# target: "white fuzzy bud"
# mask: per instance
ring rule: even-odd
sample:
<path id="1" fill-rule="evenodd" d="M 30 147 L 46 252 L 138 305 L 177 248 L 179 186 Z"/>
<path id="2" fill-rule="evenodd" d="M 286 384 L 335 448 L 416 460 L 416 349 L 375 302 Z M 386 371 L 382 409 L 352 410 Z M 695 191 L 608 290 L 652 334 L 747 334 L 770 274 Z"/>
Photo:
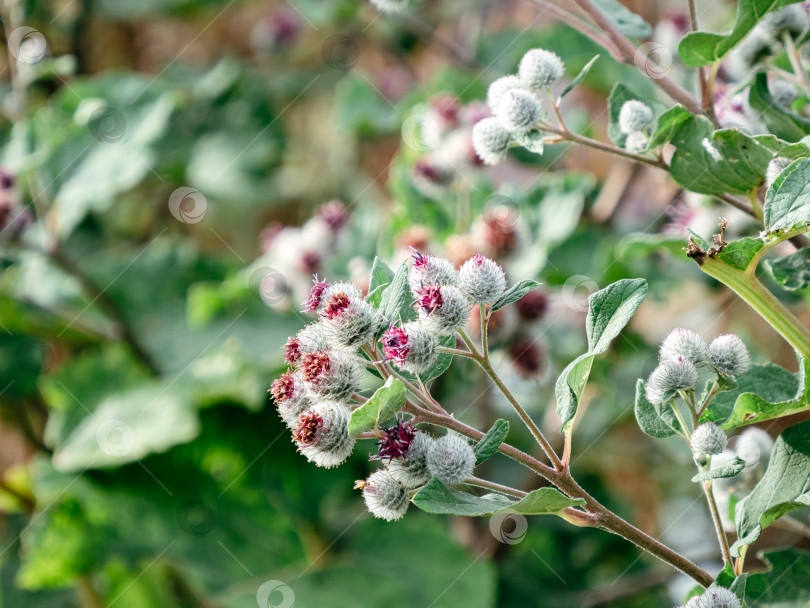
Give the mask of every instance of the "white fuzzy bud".
<path id="1" fill-rule="evenodd" d="M 619 125 L 622 132 L 628 134 L 638 131 L 641 131 L 649 125 L 652 119 L 653 114 L 649 106 L 638 100 L 629 100 L 622 105 L 619 114 Z"/>
<path id="2" fill-rule="evenodd" d="M 770 81 L 768 86 L 770 94 L 778 105 L 785 106 L 789 106 L 798 98 L 798 92 L 795 86 L 786 80 L 777 78 Z"/>
<path id="3" fill-rule="evenodd" d="M 535 127 L 540 120 L 544 118 L 545 112 L 538 98 L 532 93 L 524 89 L 511 89 L 504 94 L 495 111 L 495 117 L 502 127 L 511 133 L 524 133 Z"/>
<path id="4" fill-rule="evenodd" d="M 742 608 L 739 598 L 730 590 L 722 587 L 712 586 L 706 590 L 695 605 L 698 608 Z"/>
<path id="5" fill-rule="evenodd" d="M 700 596 L 694 596 L 681 608 L 699 608 L 700 598 Z"/>
<path id="6" fill-rule="evenodd" d="M 760 22 L 757 27 L 767 36 L 776 41 L 781 41 L 782 35 L 786 33 L 794 38 L 800 34 L 807 28 L 810 18 L 804 8 L 801 4 L 794 4 L 779 10 L 768 13 Z"/>
<path id="7" fill-rule="evenodd" d="M 770 161 L 766 169 L 765 178 L 766 187 L 770 188 L 779 175 L 792 163 L 792 160 L 784 157 L 777 157 Z"/>
<path id="8" fill-rule="evenodd" d="M 497 263 L 478 253 L 467 261 L 461 268 L 459 272 L 459 286 L 472 303 L 485 305 L 494 303 L 506 290 L 507 283 L 504 271 Z"/>
<path id="9" fill-rule="evenodd" d="M 409 505 L 409 494 L 405 487 L 400 483 L 386 470 L 379 470 L 369 476 L 364 485 L 362 490 L 364 501 L 369 511 L 375 517 L 389 521 L 399 520 L 406 512 Z"/>
<path id="10" fill-rule="evenodd" d="M 744 374 L 748 369 L 750 365 L 750 356 L 745 345 L 738 336 L 731 334 L 726 334 L 716 338 L 709 344 L 709 357 L 710 361 L 717 369 L 722 374 L 728 376 L 739 376 Z"/>
<path id="11" fill-rule="evenodd" d="M 408 0 L 370 0 L 371 4 L 381 12 L 386 13 L 395 13 L 400 12 L 408 5 Z"/>
<path id="12" fill-rule="evenodd" d="M 444 484 L 451 485 L 461 483 L 472 474 L 475 464 L 475 455 L 472 447 L 464 438 L 453 434 L 448 434 L 434 440 L 427 453 L 426 462 L 430 474 Z"/>
<path id="13" fill-rule="evenodd" d="M 680 357 L 689 361 L 697 366 L 708 361 L 709 357 L 709 350 L 708 345 L 703 338 L 693 331 L 682 328 L 677 328 L 671 332 L 662 343 L 660 350 L 660 360 L 675 359 Z"/>
<path id="14" fill-rule="evenodd" d="M 386 466 L 393 477 L 407 488 L 417 487 L 428 481 L 431 476 L 427 466 L 427 454 L 434 440 L 433 437 L 421 431 L 417 431 L 404 458 L 392 459 Z"/>
<path id="15" fill-rule="evenodd" d="M 348 400 L 354 392 L 358 390 L 362 381 L 363 371 L 350 355 L 332 350 L 326 351 L 321 350 L 303 355 L 300 361 L 296 378 L 300 377 L 306 387 L 315 398 L 327 398 L 342 401 Z"/>
<path id="16" fill-rule="evenodd" d="M 506 156 L 511 139 L 510 133 L 493 117 L 487 117 L 477 122 L 472 129 L 472 140 L 475 151 L 479 158 L 487 165 L 495 165 L 502 161 Z"/>
<path id="17" fill-rule="evenodd" d="M 500 78 L 492 82 L 488 88 L 487 93 L 487 103 L 490 109 L 494 112 L 505 93 L 513 89 L 520 88 L 525 88 L 518 76 L 514 75 L 509 75 Z"/>
<path id="18" fill-rule="evenodd" d="M 415 308 L 429 331 L 442 336 L 455 334 L 459 329 L 464 327 L 469 318 L 472 306 L 466 295 L 460 288 L 450 285 L 434 285 L 425 287 L 416 294 Z"/>
<path id="19" fill-rule="evenodd" d="M 734 54 L 743 67 L 749 70 L 761 65 L 764 61 L 772 56 L 778 51 L 778 47 L 772 39 L 771 34 L 762 27 L 760 22 L 743 40 L 734 52 Z"/>
<path id="20" fill-rule="evenodd" d="M 768 463 L 774 446 L 774 442 L 770 435 L 763 429 L 756 427 L 750 427 L 741 433 L 737 439 L 735 447 L 735 451 L 737 456 L 745 461 L 746 465 L 746 470 L 757 469 L 763 469 Z"/>
<path id="21" fill-rule="evenodd" d="M 415 296 L 423 288 L 430 285 L 456 285 L 458 282 L 458 273 L 452 263 L 446 259 L 434 256 L 414 253 L 414 261 L 409 271 L 408 278 L 408 282 L 411 293 Z"/>
<path id="22" fill-rule="evenodd" d="M 713 423 L 709 422 L 700 425 L 694 429 L 690 439 L 690 446 L 693 452 L 697 457 L 704 458 L 708 456 L 719 454 L 723 452 L 728 441 L 727 435 L 720 427 Z"/>
<path id="23" fill-rule="evenodd" d="M 326 350 L 328 346 L 327 336 L 323 324 L 319 321 L 306 325 L 297 335 L 299 349 L 302 354 L 311 353 L 320 350 Z"/>
<path id="24" fill-rule="evenodd" d="M 329 343 L 339 348 L 356 349 L 370 342 L 384 322 L 378 311 L 360 296 L 342 290 L 334 293 L 325 299 L 321 311 L 322 322 Z"/>
<path id="25" fill-rule="evenodd" d="M 438 359 L 438 340 L 436 334 L 422 322 L 411 321 L 399 327 L 391 326 L 383 335 L 381 339 L 383 350 L 387 360 L 393 361 L 396 366 L 405 371 L 415 374 L 420 374 L 425 372 L 435 365 Z"/>
<path id="26" fill-rule="evenodd" d="M 699 374 L 694 364 L 685 358 L 678 357 L 664 360 L 653 370 L 648 379 L 646 387 L 648 400 L 653 403 L 661 403 L 667 393 L 693 389 L 697 382 Z"/>
<path id="27" fill-rule="evenodd" d="M 321 401 L 306 411 L 299 417 L 293 432 L 293 437 L 301 453 L 310 461 L 321 467 L 329 468 L 343 463 L 351 453 L 357 440 L 348 435 L 348 423 L 352 413 L 346 405 L 333 401 Z"/>
<path id="28" fill-rule="evenodd" d="M 625 149 L 634 153 L 639 153 L 645 151 L 648 145 L 648 137 L 643 131 L 634 131 L 627 134 L 624 145 Z"/>
<path id="29" fill-rule="evenodd" d="M 535 91 L 553 85 L 564 75 L 564 65 L 559 56 L 552 52 L 542 49 L 531 49 L 523 57 L 519 65 L 518 74 L 521 82 L 528 88 Z"/>

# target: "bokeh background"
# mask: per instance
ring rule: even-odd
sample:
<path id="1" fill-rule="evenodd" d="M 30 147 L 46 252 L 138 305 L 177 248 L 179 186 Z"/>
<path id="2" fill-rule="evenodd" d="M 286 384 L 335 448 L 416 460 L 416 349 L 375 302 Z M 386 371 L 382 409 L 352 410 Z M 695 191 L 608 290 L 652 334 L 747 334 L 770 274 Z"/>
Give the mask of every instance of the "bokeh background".
<path id="1" fill-rule="evenodd" d="M 374 255 L 399 263 L 413 248 L 445 254 L 457 263 L 480 251 L 503 263 L 511 279 L 539 278 L 543 289 L 492 319 L 496 364 L 531 412 L 558 441 L 552 382 L 567 362 L 583 351 L 586 295 L 620 277 L 645 277 L 651 282 L 649 299 L 610 353 L 596 361 L 577 435 L 574 469 L 584 486 L 612 508 L 710 568 L 720 568 L 710 521 L 691 477 L 690 454 L 673 439 L 655 442 L 638 431 L 632 412 L 635 382 L 655 367 L 657 344 L 673 327 L 686 326 L 710 337 L 733 330 L 750 344 L 755 360 L 797 366 L 788 346 L 731 295 L 711 284 L 681 253 L 687 225 L 707 237 L 723 215 L 737 234 L 753 230 L 743 217 L 678 190 L 667 176 L 589 151 L 551 144 L 542 157 L 519 151 L 495 170 L 481 167 L 470 148 L 470 126 L 486 112 L 483 103 L 488 82 L 513 71 L 525 50 L 541 46 L 562 56 L 570 79 L 597 53 L 600 61 L 564 104 L 569 127 L 604 139 L 607 93 L 619 80 L 655 96 L 648 81 L 560 22 L 543 2 L 524 0 L 422 2 L 400 15 L 384 16 L 364 0 L 59 0 L 3 0 L 6 57 L 0 58 L 0 169 L 0 607 L 284 607 L 293 596 L 297 607 L 663 607 L 677 604 L 691 585 L 617 537 L 547 518 L 496 520 L 434 517 L 412 509 L 403 520 L 388 525 L 369 516 L 353 483 L 369 474 L 368 446 L 361 445 L 348 463 L 334 470 L 317 469 L 299 456 L 265 391 L 283 368 L 281 345 L 308 320 L 297 310 L 313 274 L 366 284 Z M 458 361 L 432 388 L 447 409 L 482 428 L 511 413 L 473 366 Z M 676 77 L 681 69 L 672 53 L 685 25 L 684 4 L 638 0 L 627 4 L 656 27 L 647 36 Z M 530 490 L 538 481 L 496 456 L 481 473 Z M 704 27 L 724 28 L 733 20 L 734 2 L 702 3 Z M 772 528 L 759 541 L 764 546 L 808 544 L 795 529 Z M 532 444 L 515 423 L 509 440 L 528 450 Z M 665 244 L 654 244 L 643 232 L 666 232 Z"/>

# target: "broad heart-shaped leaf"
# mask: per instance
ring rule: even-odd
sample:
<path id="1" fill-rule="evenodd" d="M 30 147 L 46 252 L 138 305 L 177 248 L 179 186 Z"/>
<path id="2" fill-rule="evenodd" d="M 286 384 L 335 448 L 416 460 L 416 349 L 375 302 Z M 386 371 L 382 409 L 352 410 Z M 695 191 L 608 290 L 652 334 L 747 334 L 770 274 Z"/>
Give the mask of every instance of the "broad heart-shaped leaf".
<path id="1" fill-rule="evenodd" d="M 707 471 L 701 472 L 692 477 L 690 481 L 697 482 L 701 482 L 714 479 L 729 478 L 736 476 L 745 468 L 745 461 L 738 457 L 735 457 L 735 459 L 717 468 Z"/>
<path id="2" fill-rule="evenodd" d="M 568 424 L 575 416 L 579 401 L 588 378 L 594 357 L 606 351 L 612 341 L 626 325 L 646 296 L 647 282 L 643 279 L 622 279 L 591 295 L 588 301 L 589 308 L 586 320 L 586 329 L 589 351 L 568 364 L 555 383 L 555 394 L 557 402 L 557 413 L 564 425 Z"/>
<path id="3" fill-rule="evenodd" d="M 619 125 L 619 117 L 621 109 L 625 102 L 633 100 L 641 101 L 651 108 L 653 115 L 650 127 L 651 132 L 655 133 L 657 128 L 657 122 L 659 117 L 665 110 L 665 106 L 645 95 L 639 93 L 624 83 L 619 82 L 613 87 L 608 101 L 609 119 L 608 133 L 612 141 L 620 146 L 624 146 L 627 134 L 622 132 Z"/>
<path id="4" fill-rule="evenodd" d="M 596 55 L 586 63 L 577 75 L 564 89 L 559 95 L 559 99 L 562 99 L 584 80 L 585 77 L 598 59 L 599 59 L 600 55 Z"/>
<path id="5" fill-rule="evenodd" d="M 375 257 L 372 267 L 368 293 L 366 300 L 376 308 L 379 308 L 382 298 L 382 294 L 384 290 L 392 281 L 394 277 L 394 273 L 386 263 L 382 261 L 379 257 Z"/>
<path id="6" fill-rule="evenodd" d="M 86 416 L 54 452 L 53 466 L 61 472 L 75 472 L 90 468 L 116 467 L 139 460 L 148 454 L 165 451 L 173 446 L 191 441 L 200 433 L 200 426 L 195 406 L 189 392 L 169 384 L 155 383 L 145 384 L 118 394 L 112 394 L 101 402 L 92 413 Z"/>
<path id="7" fill-rule="evenodd" d="M 491 309 L 492 312 L 499 310 L 499 309 L 520 299 L 541 284 L 539 282 L 532 280 L 522 280 L 510 288 L 493 303 Z"/>
<path id="8" fill-rule="evenodd" d="M 777 104 L 768 88 L 767 77 L 766 73 L 760 72 L 756 76 L 753 84 L 750 89 L 749 100 L 751 107 L 759 112 L 769 131 L 781 139 L 793 142 L 797 142 L 810 132 L 810 120 L 793 111 L 789 108 Z"/>
<path id="9" fill-rule="evenodd" d="M 711 121 L 702 116 L 692 116 L 684 121 L 676 131 L 671 141 L 676 149 L 670 164 L 670 173 L 676 182 L 687 190 L 705 194 L 747 194 L 762 182 L 769 162 L 785 145 L 773 136 L 750 137 L 737 129 L 723 129 L 714 131 Z"/>
<path id="10" fill-rule="evenodd" d="M 771 567 L 767 571 L 748 575 L 746 586 L 746 600 L 748 606 L 756 608 L 806 608 L 810 603 L 810 552 L 802 551 L 795 549 L 785 549 L 781 550 L 761 552 L 757 556 Z"/>
<path id="11" fill-rule="evenodd" d="M 389 418 L 403 407 L 406 402 L 405 388 L 401 381 L 391 376 L 386 381 L 362 406 L 352 412 L 348 428 L 350 436 L 356 436 L 363 432 L 374 428 L 380 423 Z"/>
<path id="12" fill-rule="evenodd" d="M 646 397 L 644 380 L 638 379 L 636 387 L 636 393 L 634 410 L 636 419 L 642 431 L 649 436 L 656 438 L 666 438 L 675 435 L 679 425 L 676 416 L 669 405 L 651 403 Z"/>
<path id="13" fill-rule="evenodd" d="M 764 260 L 764 266 L 773 279 L 785 289 L 791 291 L 797 291 L 806 288 L 810 281 L 810 248 L 803 248 L 788 255 L 772 260 Z"/>
<path id="14" fill-rule="evenodd" d="M 395 323 L 400 320 L 405 321 L 415 318 L 415 312 L 411 306 L 412 299 L 408 284 L 408 277 L 409 265 L 407 260 L 402 262 L 391 280 L 389 285 L 382 293 L 379 308 L 381 314 L 389 323 Z"/>
<path id="15" fill-rule="evenodd" d="M 584 505 L 584 499 L 570 499 L 554 488 L 542 488 L 533 491 L 517 502 L 500 494 L 490 493 L 479 497 L 447 487 L 435 478 L 431 478 L 412 498 L 412 502 L 419 508 L 428 513 L 470 516 L 480 516 L 494 513 L 501 514 L 519 513 L 525 515 L 556 514 L 569 507 Z"/>
<path id="16" fill-rule="evenodd" d="M 647 38 L 653 34 L 652 26 L 645 21 L 642 17 L 632 12 L 617 0 L 594 0 L 593 2 L 624 35 L 631 38 Z"/>
<path id="17" fill-rule="evenodd" d="M 797 224 L 810 222 L 810 158 L 801 158 L 796 160 L 780 173 L 766 193 L 764 208 L 764 222 L 767 230 L 788 229 Z"/>
<path id="18" fill-rule="evenodd" d="M 794 374 L 775 364 L 752 364 L 747 373 L 735 379 L 738 385 L 735 389 L 719 393 L 712 401 L 702 417 L 702 422 L 711 421 L 721 425 L 724 430 L 729 431 L 741 426 L 757 423 L 789 415 L 810 409 L 810 404 L 807 398 L 807 367 L 805 361 L 799 360 L 800 371 Z"/>
<path id="19" fill-rule="evenodd" d="M 659 116 L 649 144 L 650 148 L 658 147 L 671 141 L 675 134 L 682 124 L 692 117 L 691 113 L 685 109 L 682 105 L 678 104 L 667 110 Z"/>
<path id="20" fill-rule="evenodd" d="M 806 421 L 787 428 L 777 439 L 765 474 L 749 495 L 737 504 L 735 521 L 737 526 L 738 539 L 732 547 L 732 554 L 738 557 L 740 548 L 744 545 L 750 545 L 759 537 L 763 529 L 788 512 L 806 506 L 810 506 L 810 421 Z"/>
<path id="21" fill-rule="evenodd" d="M 799 0 L 739 0 L 736 18 L 732 31 L 725 35 L 702 32 L 692 32 L 688 34 L 680 41 L 678 49 L 680 57 L 684 64 L 691 67 L 697 67 L 710 64 L 722 58 L 738 44 L 743 38 L 764 15 L 771 11 L 795 3 Z"/>
<path id="22" fill-rule="evenodd" d="M 476 457 L 476 467 L 493 456 L 506 438 L 509 431 L 509 422 L 502 419 L 498 419 L 482 438 L 476 444 L 473 449 Z"/>

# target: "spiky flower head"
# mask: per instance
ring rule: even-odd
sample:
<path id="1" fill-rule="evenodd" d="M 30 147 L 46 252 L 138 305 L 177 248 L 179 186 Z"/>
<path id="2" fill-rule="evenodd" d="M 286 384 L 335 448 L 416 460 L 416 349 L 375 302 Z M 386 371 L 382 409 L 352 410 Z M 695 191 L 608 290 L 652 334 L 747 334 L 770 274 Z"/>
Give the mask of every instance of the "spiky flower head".
<path id="1" fill-rule="evenodd" d="M 317 403 L 302 414 L 296 423 L 293 432 L 293 438 L 300 452 L 310 461 L 321 467 L 329 468 L 343 463 L 353 450 L 356 440 L 348 435 L 348 424 L 351 413 L 348 407 L 335 401 L 324 401 Z"/>
<path id="2" fill-rule="evenodd" d="M 648 400 L 653 403 L 662 403 L 667 395 L 677 391 L 693 389 L 697 382 L 699 374 L 694 364 L 690 361 L 682 357 L 663 360 L 651 373 L 646 384 L 646 395 Z"/>
<path id="3" fill-rule="evenodd" d="M 313 279 L 313 285 L 306 299 L 302 301 L 303 310 L 307 312 L 312 312 L 317 311 L 320 307 L 324 291 L 330 286 L 327 282 L 319 280 L 316 274 Z"/>
<path id="4" fill-rule="evenodd" d="M 736 455 L 745 461 L 747 470 L 757 468 L 761 469 L 765 467 L 769 461 L 774 445 L 774 441 L 766 431 L 757 427 L 749 427 L 739 435 L 736 442 L 735 449 Z"/>
<path id="5" fill-rule="evenodd" d="M 772 97 L 777 104 L 783 106 L 789 106 L 798 98 L 798 92 L 795 86 L 791 83 L 783 79 L 777 78 L 770 81 L 768 87 Z"/>
<path id="6" fill-rule="evenodd" d="M 511 133 L 518 134 L 524 133 L 535 127 L 540 120 L 544 118 L 545 112 L 538 98 L 532 93 L 524 89 L 510 89 L 503 96 L 494 112 L 495 117 L 502 127 Z"/>
<path id="7" fill-rule="evenodd" d="M 507 283 L 504 271 L 496 262 L 480 254 L 476 254 L 463 265 L 459 272 L 459 286 L 471 302 L 484 305 L 493 303 L 506 291 Z"/>
<path id="8" fill-rule="evenodd" d="M 506 156 L 511 139 L 511 135 L 494 117 L 487 117 L 479 121 L 473 126 L 472 133 L 472 141 L 475 152 L 480 159 L 487 165 L 495 165 L 502 161 Z"/>
<path id="9" fill-rule="evenodd" d="M 295 375 L 291 372 L 287 372 L 273 382 L 269 390 L 276 404 L 277 409 L 283 421 L 292 428 L 298 418 L 310 405 L 309 399 L 300 379 L 296 379 Z"/>
<path id="10" fill-rule="evenodd" d="M 408 275 L 409 288 L 414 296 L 424 287 L 430 285 L 454 285 L 458 283 L 458 274 L 454 266 L 449 260 L 435 256 L 429 255 L 424 255 L 413 249 L 413 262 Z"/>
<path id="11" fill-rule="evenodd" d="M 725 588 L 717 586 L 711 586 L 700 596 L 699 601 L 694 605 L 698 608 L 742 608 L 741 602 L 735 593 Z"/>
<path id="12" fill-rule="evenodd" d="M 387 459 L 390 461 L 395 458 L 402 458 L 407 454 L 408 450 L 416 435 L 416 429 L 408 422 L 404 422 L 398 421 L 393 427 L 381 427 L 382 437 L 377 443 L 378 449 L 378 453 L 370 458 L 373 460 L 383 460 Z"/>
<path id="13" fill-rule="evenodd" d="M 624 147 L 627 150 L 634 153 L 639 153 L 644 151 L 647 149 L 649 140 L 646 134 L 642 131 L 631 131 L 627 136 L 625 140 Z"/>
<path id="14" fill-rule="evenodd" d="M 520 89 L 525 88 L 519 77 L 515 75 L 507 75 L 492 82 L 488 88 L 487 93 L 487 103 L 490 109 L 494 112 L 504 95 L 509 91 L 513 89 Z"/>
<path id="15" fill-rule="evenodd" d="M 408 5 L 408 0 L 370 0 L 373 6 L 383 13 L 394 13 L 401 12 Z"/>
<path id="16" fill-rule="evenodd" d="M 404 456 L 390 460 L 387 464 L 388 470 L 394 478 L 408 488 L 418 487 L 430 479 L 431 475 L 428 469 L 426 458 L 431 445 L 434 441 L 433 437 L 424 432 L 417 430 Z"/>
<path id="17" fill-rule="evenodd" d="M 443 336 L 455 334 L 459 329 L 463 328 L 470 316 L 472 305 L 462 290 L 452 285 L 432 285 L 424 288 L 417 292 L 415 306 L 426 327 L 431 331 Z"/>
<path id="18" fill-rule="evenodd" d="M 409 505 L 409 495 L 405 487 L 400 483 L 386 470 L 379 470 L 369 476 L 363 485 L 363 499 L 370 513 L 376 517 L 388 521 L 399 520 L 406 512 Z"/>
<path id="19" fill-rule="evenodd" d="M 400 369 L 416 374 L 420 374 L 425 372 L 435 365 L 438 359 L 438 340 L 434 332 L 423 323 L 415 320 L 398 326 L 392 326 L 382 335 L 383 352 L 387 360 L 393 361 Z"/>
<path id="20" fill-rule="evenodd" d="M 748 369 L 750 365 L 750 356 L 745 345 L 739 337 L 733 334 L 726 334 L 716 338 L 709 344 L 709 360 L 721 374 L 728 376 L 739 376 L 744 374 Z"/>
<path id="21" fill-rule="evenodd" d="M 697 366 L 708 361 L 709 356 L 708 345 L 702 337 L 695 332 L 684 328 L 677 328 L 670 332 L 661 344 L 660 353 L 660 360 L 675 359 L 680 357 L 689 361 Z"/>
<path id="22" fill-rule="evenodd" d="M 628 134 L 645 129 L 650 124 L 653 114 L 651 108 L 639 100 L 629 100 L 622 105 L 619 114 L 619 127 L 623 133 Z"/>
<path id="23" fill-rule="evenodd" d="M 529 50 L 520 61 L 518 75 L 523 85 L 531 90 L 536 91 L 554 84 L 564 75 L 564 65 L 559 56 L 552 52 L 540 48 Z"/>
<path id="24" fill-rule="evenodd" d="M 765 174 L 765 180 L 766 188 L 770 188 L 778 176 L 792 163 L 792 159 L 781 157 L 776 157 L 769 162 Z"/>
<path id="25" fill-rule="evenodd" d="M 297 337 L 289 337 L 284 346 L 284 360 L 290 365 L 294 365 L 301 359 L 300 342 Z"/>
<path id="26" fill-rule="evenodd" d="M 717 425 L 711 422 L 706 422 L 694 429 L 690 439 L 690 446 L 694 454 L 699 457 L 705 457 L 722 453 L 728 443 L 728 438 L 724 431 Z"/>
<path id="27" fill-rule="evenodd" d="M 448 434 L 434 440 L 427 451 L 426 464 L 431 476 L 435 477 L 444 484 L 451 485 L 461 483 L 472 474 L 475 464 L 475 455 L 472 447 L 464 438 L 453 434 Z"/>
<path id="28" fill-rule="evenodd" d="M 306 386 L 313 394 L 323 397 L 344 401 L 349 399 L 353 393 L 357 391 L 362 381 L 362 370 L 351 356 L 333 351 L 319 350 L 312 353 L 308 353 L 302 356 L 299 367 L 300 375 Z"/>
<path id="29" fill-rule="evenodd" d="M 323 324 L 319 320 L 309 324 L 299 331 L 294 339 L 297 344 L 297 348 L 301 356 L 308 353 L 312 353 L 319 350 L 325 350 L 329 347 Z M 297 365 L 300 360 L 300 356 L 296 363 Z"/>
<path id="30" fill-rule="evenodd" d="M 807 28 L 810 18 L 804 8 L 801 4 L 793 4 L 782 9 L 768 13 L 760 22 L 757 27 L 765 36 L 769 37 L 773 40 L 778 41 L 782 39 L 783 34 L 787 34 L 794 38 L 800 34 Z"/>
<path id="31" fill-rule="evenodd" d="M 329 295 L 324 301 L 321 313 L 327 339 L 330 343 L 342 348 L 356 349 L 371 341 L 384 321 L 376 309 L 359 295 L 348 290 L 340 290 Z"/>

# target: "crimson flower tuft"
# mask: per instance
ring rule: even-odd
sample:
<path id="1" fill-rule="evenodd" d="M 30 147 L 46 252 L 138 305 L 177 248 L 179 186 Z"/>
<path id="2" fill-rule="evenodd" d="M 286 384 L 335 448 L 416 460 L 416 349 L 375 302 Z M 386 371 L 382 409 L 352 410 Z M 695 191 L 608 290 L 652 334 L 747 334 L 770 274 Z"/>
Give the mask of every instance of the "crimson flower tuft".
<path id="1" fill-rule="evenodd" d="M 379 446 L 377 455 L 371 457 L 371 460 L 381 460 L 388 459 L 389 462 L 394 459 L 399 458 L 404 458 L 407 454 L 411 444 L 416 436 L 416 429 L 409 423 L 403 423 L 398 421 L 393 427 L 382 427 L 383 437 L 376 443 Z"/>

